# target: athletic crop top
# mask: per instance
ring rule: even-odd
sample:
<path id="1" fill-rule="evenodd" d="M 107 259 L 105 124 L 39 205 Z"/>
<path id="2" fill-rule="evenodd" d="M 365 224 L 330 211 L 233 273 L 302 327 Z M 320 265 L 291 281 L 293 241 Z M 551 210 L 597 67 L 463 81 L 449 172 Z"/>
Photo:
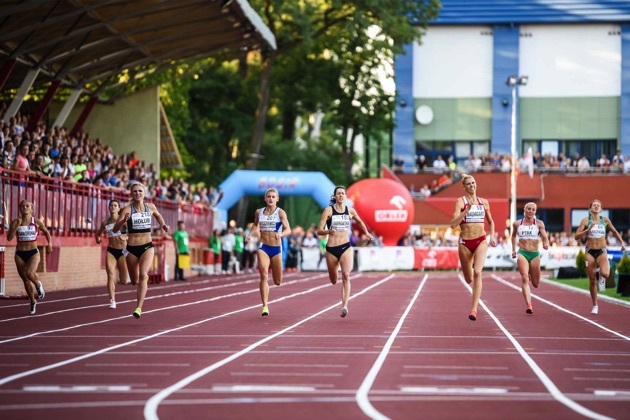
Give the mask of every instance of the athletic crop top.
<path id="1" fill-rule="evenodd" d="M 127 222 L 127 227 L 128 233 L 150 233 L 152 224 L 152 215 L 149 209 L 147 204 L 144 204 L 144 211 L 142 212 L 136 211 L 132 203 L 131 208 L 131 214 L 129 219 Z"/>
<path id="2" fill-rule="evenodd" d="M 279 212 L 280 208 L 278 206 L 276 209 L 271 215 L 264 215 L 265 207 L 260 210 L 258 217 L 259 224 L 261 232 L 281 232 L 282 228 L 282 223 L 280 219 Z"/>
<path id="3" fill-rule="evenodd" d="M 467 213 L 461 223 L 461 224 L 470 223 L 484 223 L 485 215 L 485 209 L 481 198 L 477 197 L 478 203 L 477 205 L 470 204 L 471 208 Z M 464 205 L 468 205 L 469 203 L 466 197 L 463 196 Z M 463 213 L 464 208 L 460 209 Z"/>
<path id="4" fill-rule="evenodd" d="M 105 231 L 109 239 L 110 238 L 120 236 L 126 232 L 124 232 L 126 229 L 124 225 L 118 232 L 113 232 L 113 228 L 115 224 L 115 222 L 111 223 L 109 223 L 105 225 Z"/>
<path id="5" fill-rule="evenodd" d="M 351 219 L 349 215 L 349 210 L 346 205 L 344 212 L 339 212 L 331 205 L 332 211 L 331 218 L 327 220 L 326 225 L 328 228 L 328 230 L 341 231 L 349 231 L 351 222 Z"/>
<path id="6" fill-rule="evenodd" d="M 517 230 L 517 237 L 520 239 L 531 240 L 535 240 L 539 238 L 540 234 L 539 228 L 536 223 L 536 219 L 534 217 L 532 225 L 523 225 L 523 221 L 526 219 L 521 219 L 520 223 Z"/>
<path id="7" fill-rule="evenodd" d="M 600 216 L 599 223 L 596 225 L 588 232 L 587 237 L 588 238 L 598 239 L 606 236 L 606 226 L 603 217 Z M 591 216 L 589 213 L 587 228 L 594 223 L 592 221 Z"/>
<path id="8" fill-rule="evenodd" d="M 33 242 L 37 240 L 38 234 L 38 229 L 34 217 L 31 217 L 31 221 L 27 226 L 20 225 L 16 233 L 18 243 L 19 242 Z"/>

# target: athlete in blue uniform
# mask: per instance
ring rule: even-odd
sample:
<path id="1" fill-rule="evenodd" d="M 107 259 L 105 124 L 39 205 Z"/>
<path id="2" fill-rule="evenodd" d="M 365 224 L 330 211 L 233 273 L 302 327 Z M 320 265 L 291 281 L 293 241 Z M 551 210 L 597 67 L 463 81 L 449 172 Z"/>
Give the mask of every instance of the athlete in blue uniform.
<path id="1" fill-rule="evenodd" d="M 277 204 L 279 197 L 278 191 L 274 188 L 269 188 L 265 193 L 265 198 L 266 206 L 256 211 L 252 228 L 244 241 L 247 245 L 252 236 L 260 236 L 258 255 L 258 265 L 260 276 L 260 292 L 262 303 L 262 316 L 269 316 L 268 303 L 269 290 L 268 279 L 269 268 L 271 267 L 274 284 L 278 286 L 282 283 L 282 255 L 281 238 L 288 236 L 291 232 L 290 226 L 285 211 L 278 207 Z"/>

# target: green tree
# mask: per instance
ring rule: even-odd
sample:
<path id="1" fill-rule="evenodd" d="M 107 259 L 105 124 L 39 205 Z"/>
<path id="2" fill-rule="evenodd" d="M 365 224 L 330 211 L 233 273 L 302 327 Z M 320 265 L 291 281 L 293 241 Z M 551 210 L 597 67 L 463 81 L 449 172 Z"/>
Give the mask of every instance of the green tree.
<path id="1" fill-rule="evenodd" d="M 342 146 L 345 170 L 348 177 L 354 160 L 353 143 L 357 135 L 391 128 L 391 113 L 393 109 L 393 98 L 382 91 L 377 70 L 385 60 L 391 62 L 394 55 L 402 52 L 403 45 L 420 38 L 421 30 L 429 20 L 436 16 L 440 5 L 438 0 L 364 0 L 360 1 L 332 0 L 306 0 L 298 2 L 289 2 L 278 0 L 252 0 L 252 5 L 259 10 L 276 39 L 278 47 L 275 51 L 264 47 L 261 53 L 261 66 L 258 103 L 250 144 L 251 155 L 247 163 L 249 169 L 257 168 L 273 89 L 279 86 L 285 89 L 277 97 L 281 103 L 283 138 L 290 140 L 296 115 L 301 112 L 312 113 L 320 109 L 334 112 L 340 133 L 337 137 Z M 320 87 L 313 96 L 299 95 L 315 87 Z M 282 67 L 274 76 L 276 66 Z M 322 67 L 330 70 L 322 73 Z"/>

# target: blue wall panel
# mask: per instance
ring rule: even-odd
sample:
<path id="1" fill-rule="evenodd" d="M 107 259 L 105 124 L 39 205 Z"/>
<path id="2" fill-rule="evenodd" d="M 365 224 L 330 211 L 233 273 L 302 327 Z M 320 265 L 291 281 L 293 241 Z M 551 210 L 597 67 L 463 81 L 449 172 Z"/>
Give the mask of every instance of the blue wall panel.
<path id="1" fill-rule="evenodd" d="M 622 58 L 621 67 L 621 84 L 620 107 L 620 147 L 623 155 L 630 155 L 630 23 L 621 24 L 621 54 Z"/>
<path id="2" fill-rule="evenodd" d="M 405 160 L 405 165 L 406 169 L 412 169 L 415 165 L 414 114 L 413 81 L 413 46 L 410 44 L 405 46 L 405 54 L 397 56 L 394 62 L 397 93 L 397 102 L 395 119 L 396 123 L 393 139 L 393 153 L 394 157 L 401 155 Z"/>
<path id="3" fill-rule="evenodd" d="M 519 26 L 494 26 L 493 31 L 493 69 L 492 128 L 491 151 L 503 154 L 511 154 L 511 111 L 512 103 L 511 88 L 505 84 L 509 75 L 518 75 L 519 67 Z M 517 127 L 517 154 L 520 154 L 518 144 L 518 124 Z M 507 99 L 507 105 L 503 104 Z"/>

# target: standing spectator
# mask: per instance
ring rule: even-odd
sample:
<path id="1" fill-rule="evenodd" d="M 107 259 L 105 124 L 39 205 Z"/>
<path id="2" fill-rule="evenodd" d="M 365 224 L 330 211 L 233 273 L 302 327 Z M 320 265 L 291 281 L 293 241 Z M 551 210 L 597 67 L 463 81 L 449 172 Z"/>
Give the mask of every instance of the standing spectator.
<path id="1" fill-rule="evenodd" d="M 585 172 L 589 172 L 590 168 L 590 164 L 588 160 L 585 156 L 582 156 L 579 160 L 577 164 L 577 168 L 578 172 L 584 173 Z"/>
<path id="2" fill-rule="evenodd" d="M 230 267 L 231 258 L 234 256 L 234 251 L 235 241 L 234 228 L 229 227 L 221 237 L 221 252 L 222 270 L 222 274 L 227 274 Z"/>
<path id="3" fill-rule="evenodd" d="M 424 171 L 428 164 L 424 155 L 419 155 L 418 157 L 417 155 L 416 166 L 417 172 L 420 173 L 424 172 Z"/>
<path id="4" fill-rule="evenodd" d="M 235 241 L 234 252 L 235 260 L 238 264 L 235 264 L 237 273 L 240 273 L 240 268 L 243 267 L 244 239 L 244 232 L 242 228 L 237 228 L 235 232 Z"/>
<path id="5" fill-rule="evenodd" d="M 405 167 L 405 163 L 403 157 L 399 155 L 395 158 L 393 163 L 394 168 L 393 168 L 395 173 L 401 173 L 403 172 Z"/>
<path id="6" fill-rule="evenodd" d="M 433 162 L 434 173 L 439 174 L 441 174 L 446 170 L 447 166 L 446 162 L 443 159 L 441 155 L 437 155 L 436 159 Z"/>
<path id="7" fill-rule="evenodd" d="M 175 249 L 176 255 L 174 279 L 176 281 L 185 281 L 184 273 L 184 269 L 189 267 L 189 259 L 187 264 L 184 260 L 189 258 L 189 236 L 186 230 L 184 221 L 180 220 L 178 223 L 178 227 L 172 236 L 175 243 Z"/>
<path id="8" fill-rule="evenodd" d="M 220 265 L 221 257 L 221 248 L 222 250 L 220 230 L 216 229 L 213 232 L 213 233 L 209 239 L 209 248 L 212 249 L 214 256 L 214 274 L 220 274 L 221 270 L 221 263 Z"/>

